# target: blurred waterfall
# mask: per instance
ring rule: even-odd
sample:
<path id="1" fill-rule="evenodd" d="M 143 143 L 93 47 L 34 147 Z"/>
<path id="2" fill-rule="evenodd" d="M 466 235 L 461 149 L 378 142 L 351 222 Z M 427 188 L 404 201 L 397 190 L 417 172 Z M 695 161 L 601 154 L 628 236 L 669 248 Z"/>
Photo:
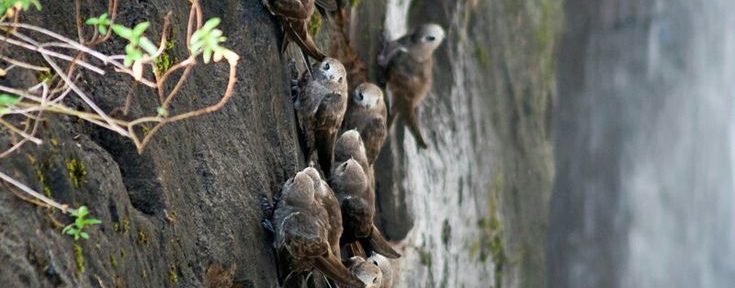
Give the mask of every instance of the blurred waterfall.
<path id="1" fill-rule="evenodd" d="M 735 0 L 649 0 L 643 1 L 571 0 L 567 2 L 568 30 L 562 44 L 559 74 L 559 97 L 555 109 L 555 127 L 557 174 L 552 203 L 548 250 L 548 270 L 551 287 L 732 287 L 735 283 L 735 203 L 734 199 L 735 125 Z"/>

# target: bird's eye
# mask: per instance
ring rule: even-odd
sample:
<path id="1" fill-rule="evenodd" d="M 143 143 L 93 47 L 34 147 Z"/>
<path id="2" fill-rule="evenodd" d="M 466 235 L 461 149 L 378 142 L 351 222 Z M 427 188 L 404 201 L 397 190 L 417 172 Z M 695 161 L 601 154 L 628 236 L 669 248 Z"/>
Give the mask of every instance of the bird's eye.
<path id="1" fill-rule="evenodd" d="M 435 40 L 436 38 L 433 36 L 428 36 L 426 37 L 427 41 L 431 42 Z"/>
<path id="2" fill-rule="evenodd" d="M 378 278 L 376 277 L 375 277 L 372 282 L 373 284 L 377 283 Z"/>
<path id="3" fill-rule="evenodd" d="M 375 266 L 379 266 L 376 260 L 372 260 L 372 262 Z"/>
<path id="4" fill-rule="evenodd" d="M 363 101 L 364 97 L 364 94 L 361 92 L 359 92 L 358 95 L 358 101 Z"/>
<path id="5" fill-rule="evenodd" d="M 328 69 L 329 71 L 330 67 L 329 63 L 326 63 L 324 66 L 323 70 L 327 71 Z"/>
<path id="6" fill-rule="evenodd" d="M 342 83 L 343 81 L 343 77 L 340 77 L 338 80 L 339 83 Z"/>

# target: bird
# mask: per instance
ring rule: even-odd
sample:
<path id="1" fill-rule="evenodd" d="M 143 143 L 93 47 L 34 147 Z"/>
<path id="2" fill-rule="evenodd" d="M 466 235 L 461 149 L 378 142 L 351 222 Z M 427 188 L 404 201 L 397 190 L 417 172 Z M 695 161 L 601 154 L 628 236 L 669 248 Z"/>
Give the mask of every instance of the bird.
<path id="1" fill-rule="evenodd" d="M 287 259 L 288 267 L 291 272 L 282 282 L 287 282 L 291 274 L 298 272 L 307 272 L 316 269 L 331 279 L 349 287 L 365 287 L 363 283 L 343 265 L 339 257 L 339 241 L 333 241 L 334 235 L 338 238 L 342 231 L 340 213 L 330 213 L 328 202 L 332 201 L 331 205 L 337 205 L 335 196 L 329 187 L 323 182 L 314 168 L 309 167 L 299 172 L 285 183 L 273 213 L 274 243 L 278 259 Z"/>
<path id="2" fill-rule="evenodd" d="M 390 260 L 378 254 L 373 253 L 368 259 L 359 256 L 350 257 L 349 262 L 349 270 L 364 282 L 367 288 L 393 288 L 393 269 Z"/>
<path id="3" fill-rule="evenodd" d="M 416 140 L 419 147 L 424 149 L 428 147 L 420 128 L 416 113 L 416 109 L 432 87 L 433 53 L 440 45 L 445 37 L 444 29 L 437 24 L 430 23 L 419 26 L 411 33 L 391 42 L 387 46 L 380 54 L 378 58 L 378 64 L 387 70 L 388 80 L 388 89 L 391 95 L 391 106 L 387 124 L 391 128 L 395 118 L 400 115 L 403 121 Z"/>
<path id="4" fill-rule="evenodd" d="M 371 166 L 376 160 L 384 143 L 387 133 L 387 111 L 382 91 L 377 85 L 366 82 L 361 84 L 355 89 L 350 98 L 343 125 L 343 130 L 355 129 L 358 131 L 364 143 L 368 162 Z"/>
<path id="5" fill-rule="evenodd" d="M 382 282 L 380 288 L 389 288 L 393 287 L 394 278 L 393 269 L 392 265 L 389 259 L 386 258 L 381 255 L 373 253 L 366 261 L 373 263 L 372 264 L 377 266 L 381 270 Z"/>
<path id="6" fill-rule="evenodd" d="M 370 182 L 372 174 L 366 160 L 364 147 L 357 131 L 352 129 L 342 134 L 337 142 L 335 150 L 335 167 L 330 180 L 330 184 L 340 203 L 343 221 L 344 232 L 341 239 L 341 243 L 349 245 L 354 254 L 362 254 L 357 251 L 376 252 L 390 258 L 397 258 L 402 256 L 394 250 L 375 225 L 373 221 L 375 213 L 375 194 L 374 185 Z M 356 243 L 362 245 L 361 249 L 355 248 Z"/>
<path id="7" fill-rule="evenodd" d="M 276 16 L 282 26 L 284 33 L 284 37 L 281 49 L 282 54 L 287 49 L 290 42 L 294 40 L 301 48 L 303 53 L 305 53 L 318 61 L 322 61 L 326 56 L 317 46 L 310 34 L 308 32 L 308 24 L 314 12 L 315 4 L 315 0 L 262 0 L 263 4 L 272 15 Z M 336 9 L 336 5 L 335 0 L 316 0 L 316 4 L 320 7 L 332 8 Z"/>
<path id="8" fill-rule="evenodd" d="M 306 158 L 308 162 L 316 150 L 319 164 L 327 179 L 328 178 L 333 160 L 334 146 L 347 106 L 347 87 L 346 72 L 343 65 L 336 59 L 327 57 L 322 62 L 316 63 L 312 69 L 312 73 L 303 73 L 296 89 L 297 97 L 294 105 L 301 130 L 304 135 L 307 148 Z"/>
<path id="9" fill-rule="evenodd" d="M 366 286 L 366 288 L 379 288 L 383 287 L 382 271 L 375 262 L 369 261 L 364 258 L 360 256 L 354 256 L 349 259 L 349 267 L 350 271 L 360 279 Z"/>
<path id="10" fill-rule="evenodd" d="M 334 152 L 334 161 L 339 163 L 347 161 L 351 159 L 355 160 L 364 170 L 369 170 L 370 165 L 366 155 L 366 150 L 360 132 L 356 129 L 351 129 L 343 132 L 336 141 Z"/>

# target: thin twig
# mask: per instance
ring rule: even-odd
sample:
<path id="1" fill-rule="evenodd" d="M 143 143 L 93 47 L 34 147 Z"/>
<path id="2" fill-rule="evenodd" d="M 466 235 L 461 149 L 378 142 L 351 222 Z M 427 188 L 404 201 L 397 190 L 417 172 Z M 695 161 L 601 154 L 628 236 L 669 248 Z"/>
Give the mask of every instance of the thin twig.
<path id="1" fill-rule="evenodd" d="M 76 210 L 69 208 L 69 206 L 65 204 L 61 204 L 49 198 L 44 195 L 39 193 L 27 186 L 4 173 L 0 170 L 0 179 L 1 179 L 18 188 L 24 192 L 40 200 L 46 204 L 60 210 L 64 213 L 76 213 Z"/>

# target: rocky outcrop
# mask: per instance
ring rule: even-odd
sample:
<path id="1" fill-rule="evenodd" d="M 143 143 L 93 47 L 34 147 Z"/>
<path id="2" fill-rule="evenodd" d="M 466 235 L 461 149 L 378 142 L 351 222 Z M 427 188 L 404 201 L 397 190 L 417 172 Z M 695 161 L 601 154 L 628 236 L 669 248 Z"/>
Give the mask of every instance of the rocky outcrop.
<path id="1" fill-rule="evenodd" d="M 131 143 L 115 134 L 67 117 L 49 116 L 40 133 L 47 142 L 42 146 L 25 145 L 19 153 L 0 161 L 0 170 L 71 206 L 87 205 L 103 223 L 90 229 L 91 240 L 75 242 L 60 233 L 60 223 L 70 223 L 69 217 L 27 203 L 4 187 L 0 197 L 0 280 L 10 286 L 132 287 L 201 287 L 221 277 L 232 277 L 235 284 L 244 287 L 272 287 L 277 281 L 270 236 L 260 227 L 262 201 L 269 201 L 287 178 L 304 166 L 289 89 L 288 56 L 280 56 L 280 27 L 257 0 L 242 1 L 204 1 L 205 18 L 220 16 L 228 47 L 241 55 L 235 94 L 222 111 L 165 126 L 140 156 Z M 391 33 L 431 20 L 449 29 L 447 42 L 436 54 L 435 88 L 420 113 L 429 138 L 429 150 L 418 151 L 399 122 L 377 165 L 380 226 L 405 256 L 396 265 L 402 273 L 396 287 L 485 287 L 493 283 L 507 287 L 541 287 L 543 280 L 543 244 L 552 171 L 547 127 L 554 80 L 552 53 L 559 21 L 559 0 L 537 0 L 521 6 L 512 1 L 361 1 L 353 10 L 350 42 L 365 64 L 368 79 L 379 80 L 380 72 L 372 64 L 381 45 L 383 27 Z M 176 1 L 120 1 L 118 20 L 127 25 L 148 19 L 156 32 L 164 15 L 172 10 L 174 57 L 184 55 L 183 39 L 188 7 Z M 139 113 L 156 96 L 125 77 L 101 78 L 85 74 L 85 90 L 107 110 L 122 106 L 129 90 L 133 89 L 132 113 Z M 215 102 L 226 83 L 226 66 L 198 66 L 172 109 L 199 107 Z M 43 12 L 26 12 L 24 20 L 72 36 L 76 33 L 73 6 L 45 0 Z M 83 1 L 82 15 L 97 15 L 106 10 L 106 3 Z M 329 47 L 329 24 L 324 26 L 316 37 L 322 47 Z M 103 51 L 121 51 L 125 43 L 115 40 L 98 47 Z M 405 16 L 406 26 L 385 20 L 385 13 Z M 3 78 L 4 84 L 24 80 L 21 76 Z M 220 268 L 224 273 L 206 273 Z"/>

